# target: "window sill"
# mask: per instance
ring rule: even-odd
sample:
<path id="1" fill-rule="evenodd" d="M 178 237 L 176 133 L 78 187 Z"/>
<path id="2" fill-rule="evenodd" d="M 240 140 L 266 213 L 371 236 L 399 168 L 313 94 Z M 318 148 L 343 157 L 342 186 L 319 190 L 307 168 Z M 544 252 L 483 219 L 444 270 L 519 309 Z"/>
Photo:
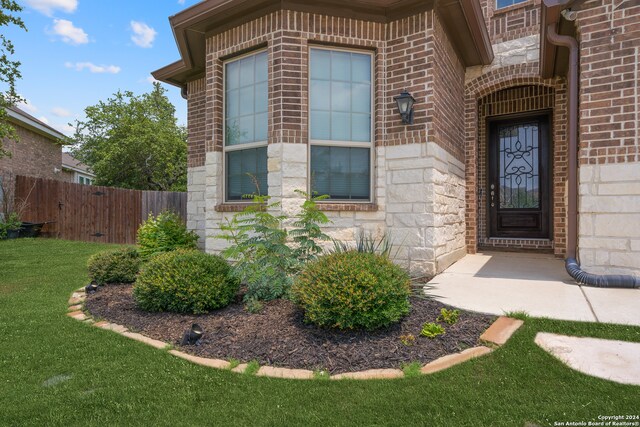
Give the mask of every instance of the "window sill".
<path id="1" fill-rule="evenodd" d="M 374 203 L 318 203 L 319 210 L 324 211 L 343 211 L 366 212 L 374 212 L 378 211 L 378 206 Z"/>
<path id="2" fill-rule="evenodd" d="M 242 212 L 246 207 L 250 205 L 250 203 L 225 203 L 223 204 L 219 204 L 215 206 L 215 211 L 218 212 Z"/>

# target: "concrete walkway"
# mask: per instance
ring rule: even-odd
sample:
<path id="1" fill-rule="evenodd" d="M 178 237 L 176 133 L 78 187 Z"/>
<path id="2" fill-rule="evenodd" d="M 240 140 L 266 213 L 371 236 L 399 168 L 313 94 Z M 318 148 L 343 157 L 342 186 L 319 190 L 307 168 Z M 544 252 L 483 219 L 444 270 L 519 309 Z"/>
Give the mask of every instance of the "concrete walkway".
<path id="1" fill-rule="evenodd" d="M 573 369 L 589 375 L 624 384 L 640 385 L 640 343 L 582 337 L 573 337 L 541 332 L 536 335 L 535 343 Z"/>
<path id="2" fill-rule="evenodd" d="M 428 291 L 441 302 L 469 310 L 499 315 L 512 311 L 526 311 L 530 316 L 579 321 L 591 321 L 622 324 L 640 325 L 640 289 L 608 289 L 579 286 L 568 276 L 564 269 L 564 261 L 548 255 L 500 252 L 489 252 L 481 254 L 468 255 L 437 276 L 429 283 L 433 287 Z"/>

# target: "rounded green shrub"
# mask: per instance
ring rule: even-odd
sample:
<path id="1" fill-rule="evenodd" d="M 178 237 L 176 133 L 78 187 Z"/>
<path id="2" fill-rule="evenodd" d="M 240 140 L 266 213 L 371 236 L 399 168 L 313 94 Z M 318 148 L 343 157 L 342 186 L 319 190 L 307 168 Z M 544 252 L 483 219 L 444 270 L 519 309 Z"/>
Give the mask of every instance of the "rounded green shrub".
<path id="1" fill-rule="evenodd" d="M 308 264 L 297 278 L 292 288 L 292 294 L 305 313 L 305 320 L 320 326 L 342 329 L 364 329 L 371 330 L 389 325 L 398 321 L 409 312 L 409 298 L 411 291 L 409 276 L 389 259 L 376 254 L 350 251 L 341 253 L 330 254 Z"/>
<path id="2" fill-rule="evenodd" d="M 174 213 L 169 211 L 165 211 L 154 217 L 151 213 L 148 218 L 139 228 L 137 232 L 137 243 L 139 247 L 139 251 L 142 256 L 147 257 L 162 252 L 167 252 L 179 249 L 197 249 L 198 235 L 192 231 L 188 231 L 184 222 L 181 217 Z"/>
<path id="3" fill-rule="evenodd" d="M 131 283 L 135 281 L 140 268 L 141 260 L 136 249 L 132 248 L 124 248 L 116 250 L 111 250 L 99 252 L 90 257 L 87 264 L 91 281 L 101 285 L 112 283 Z"/>
<path id="4" fill-rule="evenodd" d="M 157 254 L 144 264 L 133 288 L 133 295 L 139 307 L 144 310 L 153 312 L 168 311 L 172 312 L 201 314 L 228 305 L 234 297 L 239 287 L 239 281 L 232 276 L 229 264 L 221 257 L 200 252 L 196 250 L 178 250 L 169 252 Z"/>

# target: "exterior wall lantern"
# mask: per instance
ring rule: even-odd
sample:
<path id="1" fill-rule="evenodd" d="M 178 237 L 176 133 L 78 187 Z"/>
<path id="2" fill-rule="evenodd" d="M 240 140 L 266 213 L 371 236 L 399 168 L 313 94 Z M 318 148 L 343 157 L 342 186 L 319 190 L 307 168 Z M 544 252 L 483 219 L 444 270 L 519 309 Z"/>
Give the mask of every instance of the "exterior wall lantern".
<path id="1" fill-rule="evenodd" d="M 394 98 L 398 108 L 401 117 L 404 124 L 413 124 L 414 114 L 413 105 L 414 107 L 415 99 L 405 89 L 400 95 Z"/>

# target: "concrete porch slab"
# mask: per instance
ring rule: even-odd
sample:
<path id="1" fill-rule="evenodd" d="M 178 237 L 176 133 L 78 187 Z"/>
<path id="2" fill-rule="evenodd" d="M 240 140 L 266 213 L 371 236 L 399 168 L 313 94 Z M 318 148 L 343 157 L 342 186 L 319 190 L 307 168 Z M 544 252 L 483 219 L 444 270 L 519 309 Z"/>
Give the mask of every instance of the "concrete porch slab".
<path id="1" fill-rule="evenodd" d="M 431 288 L 428 292 L 441 302 L 469 310 L 499 315 L 512 311 L 524 311 L 533 316 L 575 321 L 586 321 L 640 325 L 640 313 L 637 309 L 640 304 L 640 289 L 599 289 L 577 286 L 565 272 L 563 260 L 547 255 L 500 252 L 488 252 L 466 256 L 430 281 Z"/>

